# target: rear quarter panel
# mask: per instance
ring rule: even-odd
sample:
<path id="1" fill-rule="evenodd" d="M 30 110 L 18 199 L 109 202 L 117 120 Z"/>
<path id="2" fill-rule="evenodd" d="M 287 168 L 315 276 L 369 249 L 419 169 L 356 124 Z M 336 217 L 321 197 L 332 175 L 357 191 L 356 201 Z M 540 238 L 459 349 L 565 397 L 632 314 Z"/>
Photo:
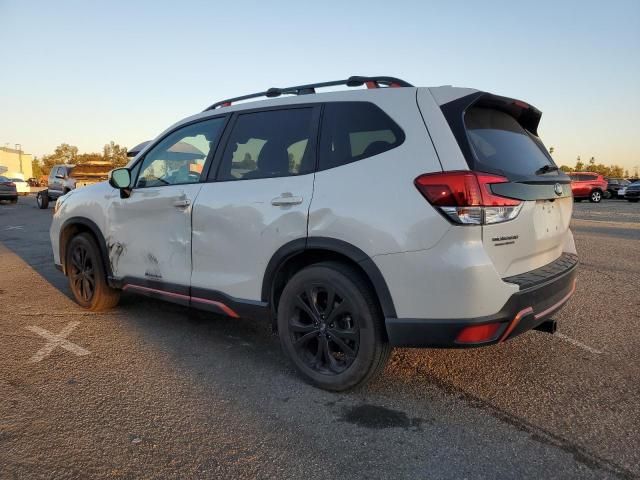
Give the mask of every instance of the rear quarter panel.
<path id="1" fill-rule="evenodd" d="M 432 248 L 450 227 L 449 223 L 437 213 L 419 193 L 413 183 L 416 177 L 424 173 L 441 171 L 441 167 L 417 106 L 416 89 L 408 88 L 399 88 L 380 91 L 365 91 L 362 100 L 371 101 L 384 110 L 405 132 L 405 143 L 389 151 L 348 164 L 316 173 L 313 198 L 310 209 L 308 231 L 309 236 L 329 237 L 347 242 L 359 248 L 369 256 Z M 360 100 L 351 95 L 348 100 Z"/>

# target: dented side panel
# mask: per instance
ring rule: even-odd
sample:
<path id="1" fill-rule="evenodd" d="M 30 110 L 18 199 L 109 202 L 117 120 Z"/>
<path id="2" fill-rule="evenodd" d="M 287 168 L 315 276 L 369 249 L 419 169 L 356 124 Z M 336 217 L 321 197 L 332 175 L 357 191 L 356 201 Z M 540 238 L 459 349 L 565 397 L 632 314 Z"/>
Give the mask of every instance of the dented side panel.
<path id="1" fill-rule="evenodd" d="M 118 278 L 131 277 L 159 281 L 188 286 L 190 281 L 191 261 L 191 208 L 201 188 L 201 184 L 173 185 L 134 189 L 130 197 L 125 199 L 116 198 L 112 200 L 107 212 L 109 221 L 105 235 L 111 268 L 114 276 Z"/>

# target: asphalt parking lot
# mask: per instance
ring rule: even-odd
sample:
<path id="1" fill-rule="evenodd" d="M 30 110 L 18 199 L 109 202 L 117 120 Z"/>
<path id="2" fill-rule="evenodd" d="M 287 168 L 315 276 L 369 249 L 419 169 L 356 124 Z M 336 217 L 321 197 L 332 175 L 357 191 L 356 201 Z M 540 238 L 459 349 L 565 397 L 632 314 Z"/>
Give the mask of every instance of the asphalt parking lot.
<path id="1" fill-rule="evenodd" d="M 576 294 L 558 316 L 558 335 L 531 332 L 502 345 L 470 350 L 396 350 L 383 376 L 363 389 L 342 395 L 325 392 L 304 384 L 288 364 L 268 326 L 255 321 L 223 318 L 127 294 L 117 309 L 103 314 L 86 313 L 71 300 L 65 277 L 53 267 L 48 232 L 52 210 L 38 210 L 33 196 L 21 199 L 17 205 L 0 204 L 0 478 L 466 478 L 639 478 L 640 470 L 640 205 L 621 201 L 576 204 L 572 227 L 581 259 Z"/>

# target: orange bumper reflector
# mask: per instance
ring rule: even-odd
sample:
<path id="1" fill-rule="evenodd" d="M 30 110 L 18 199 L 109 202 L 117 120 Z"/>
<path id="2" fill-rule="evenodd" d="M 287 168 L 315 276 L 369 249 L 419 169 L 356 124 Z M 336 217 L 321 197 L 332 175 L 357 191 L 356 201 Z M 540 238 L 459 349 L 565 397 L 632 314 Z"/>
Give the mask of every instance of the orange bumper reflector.
<path id="1" fill-rule="evenodd" d="M 461 331 L 456 338 L 456 343 L 483 343 L 494 339 L 500 327 L 501 323 L 488 323 L 490 324 L 468 326 Z"/>

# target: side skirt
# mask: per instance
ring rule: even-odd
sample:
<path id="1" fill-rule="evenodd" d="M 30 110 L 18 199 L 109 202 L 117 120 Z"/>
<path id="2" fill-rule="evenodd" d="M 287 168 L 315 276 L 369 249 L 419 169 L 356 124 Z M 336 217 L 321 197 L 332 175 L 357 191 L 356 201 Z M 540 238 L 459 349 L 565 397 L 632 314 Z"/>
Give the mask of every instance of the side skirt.
<path id="1" fill-rule="evenodd" d="M 234 318 L 249 318 L 263 320 L 270 320 L 271 312 L 268 303 L 264 302 L 235 298 L 218 291 L 200 288 L 193 288 L 152 280 L 128 277 L 121 279 L 110 277 L 109 284 L 112 288 L 116 288 L 153 298 L 216 313 Z"/>

